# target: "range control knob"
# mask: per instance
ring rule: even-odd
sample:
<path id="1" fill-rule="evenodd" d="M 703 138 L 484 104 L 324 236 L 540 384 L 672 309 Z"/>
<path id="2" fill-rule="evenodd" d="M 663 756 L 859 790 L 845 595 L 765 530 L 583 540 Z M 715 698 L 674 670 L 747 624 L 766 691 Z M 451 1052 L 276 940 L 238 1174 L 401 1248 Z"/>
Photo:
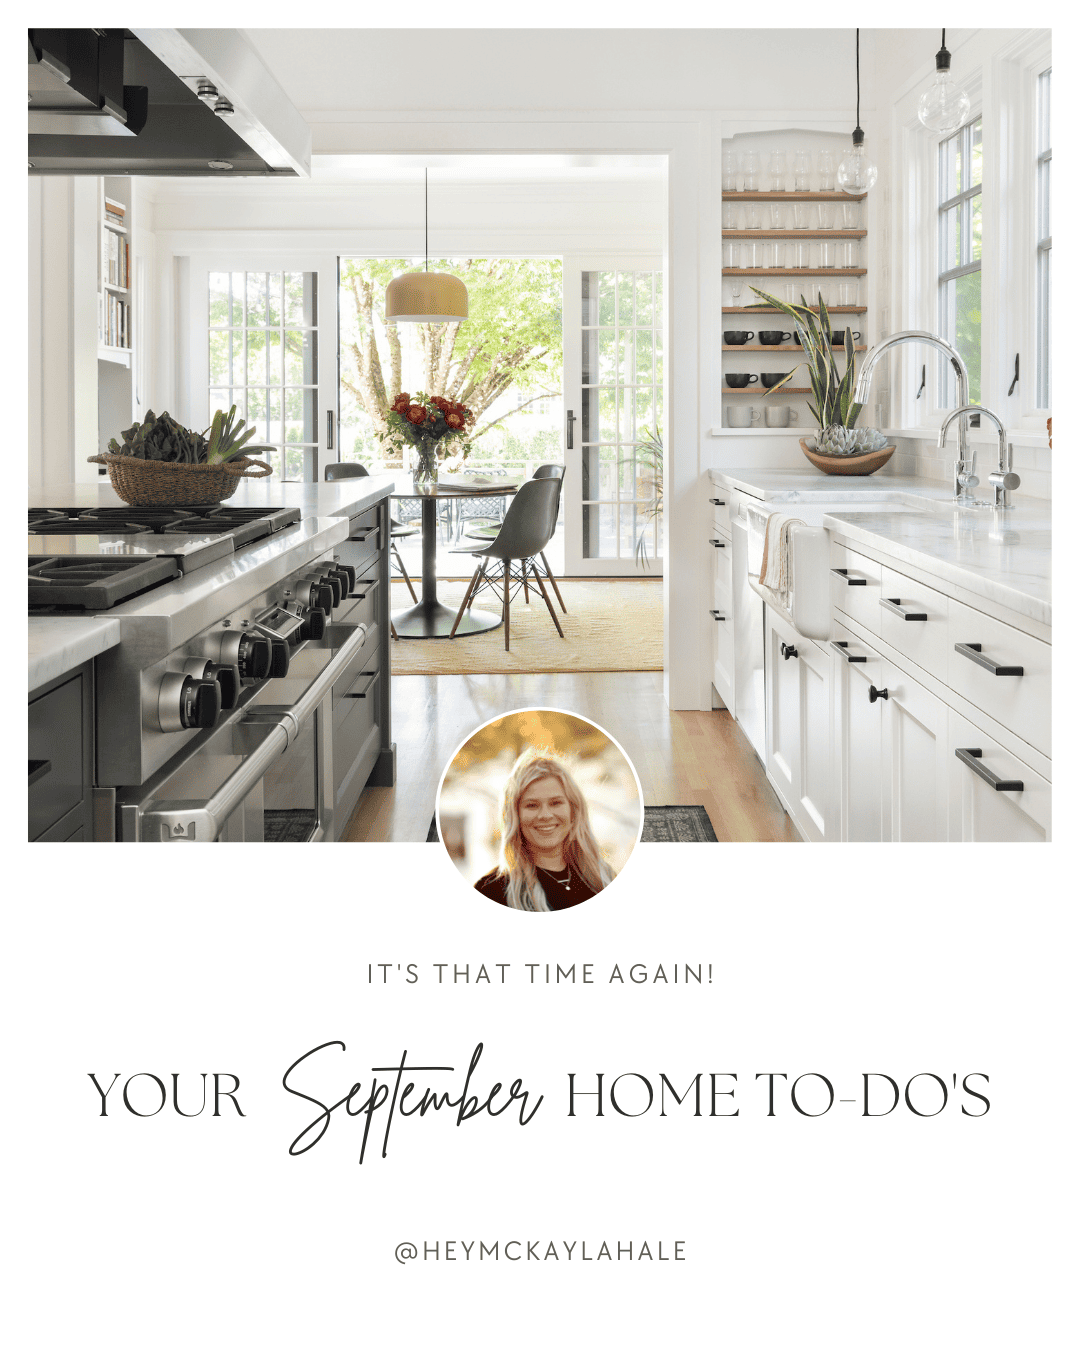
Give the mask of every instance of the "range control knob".
<path id="1" fill-rule="evenodd" d="M 302 610 L 300 616 L 303 622 L 299 632 L 301 641 L 313 640 L 318 641 L 324 636 L 326 625 L 326 614 L 322 608 L 310 607 Z"/>
<path id="2" fill-rule="evenodd" d="M 336 575 L 341 578 L 343 590 L 343 598 L 351 595 L 355 588 L 356 573 L 355 568 L 350 565 L 335 561 L 334 566 L 328 571 L 331 577 Z"/>
<path id="3" fill-rule="evenodd" d="M 290 661 L 289 642 L 283 637 L 277 635 L 270 637 L 271 653 L 269 673 L 269 679 L 284 678 L 288 673 Z"/>
<path id="4" fill-rule="evenodd" d="M 267 679 L 270 674 L 272 652 L 270 639 L 262 633 L 246 632 L 240 635 L 236 656 L 236 664 L 242 683 L 249 684 Z"/>
<path id="5" fill-rule="evenodd" d="M 334 604 L 334 588 L 320 576 L 309 576 L 301 579 L 297 585 L 297 593 L 304 608 L 319 608 L 328 618 L 331 614 Z"/>
<path id="6" fill-rule="evenodd" d="M 158 697 L 158 721 L 162 731 L 171 732 L 213 726 L 221 710 L 221 690 L 218 681 L 180 671 L 167 673 L 160 686 Z"/>
<path id="7" fill-rule="evenodd" d="M 345 580 L 343 575 L 332 569 L 323 571 L 322 580 L 333 589 L 333 608 L 339 606 L 345 594 Z"/>
<path id="8" fill-rule="evenodd" d="M 231 710 L 237 706 L 241 690 L 239 673 L 234 666 L 201 659 L 187 661 L 184 666 L 184 672 L 194 678 L 214 680 L 219 684 L 222 710 Z"/>

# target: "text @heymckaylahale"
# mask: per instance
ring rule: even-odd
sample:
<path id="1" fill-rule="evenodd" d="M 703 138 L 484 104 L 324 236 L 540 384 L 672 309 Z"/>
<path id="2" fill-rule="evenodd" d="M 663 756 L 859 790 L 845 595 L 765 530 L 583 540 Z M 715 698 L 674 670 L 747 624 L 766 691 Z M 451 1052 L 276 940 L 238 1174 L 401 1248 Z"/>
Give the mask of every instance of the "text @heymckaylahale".
<path id="1" fill-rule="evenodd" d="M 562 1116 L 569 1131 L 584 1119 L 604 1121 L 608 1127 L 630 1128 L 644 1118 L 661 1118 L 674 1129 L 703 1128 L 703 1121 L 858 1117 L 869 1121 L 903 1117 L 983 1119 L 990 1110 L 988 1073 L 923 1071 L 896 1075 L 879 1070 L 832 1075 L 818 1070 L 796 1071 L 666 1070 L 573 1068 L 556 1083 L 507 1068 L 505 1052 L 486 1053 L 483 1041 L 454 1063 L 435 1063 L 404 1048 L 391 1060 L 363 1050 L 356 1058 L 344 1040 L 334 1038 L 303 1051 L 285 1069 L 280 1082 L 298 1130 L 287 1145 L 289 1156 L 300 1159 L 327 1140 L 346 1140 L 346 1155 L 360 1164 L 448 1146 L 447 1132 L 483 1120 L 500 1122 L 511 1131 Z M 101 1117 L 132 1116 L 146 1120 L 167 1116 L 249 1119 L 242 1103 L 243 1087 L 239 1073 L 164 1073 L 147 1070 L 104 1074 L 90 1071 L 92 1105 Z"/>

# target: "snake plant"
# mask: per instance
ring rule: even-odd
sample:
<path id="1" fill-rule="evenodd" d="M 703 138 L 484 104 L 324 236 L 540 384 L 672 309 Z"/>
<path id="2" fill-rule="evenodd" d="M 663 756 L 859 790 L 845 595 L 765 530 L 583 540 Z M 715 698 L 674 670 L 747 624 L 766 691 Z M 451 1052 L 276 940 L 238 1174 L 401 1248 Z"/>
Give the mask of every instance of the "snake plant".
<path id="1" fill-rule="evenodd" d="M 822 430 L 830 426 L 853 427 L 864 406 L 854 400 L 856 377 L 854 344 L 850 329 L 846 328 L 844 338 L 845 366 L 843 373 L 839 372 L 833 355 L 832 332 L 827 308 L 819 293 L 819 307 L 815 309 L 800 295 L 800 305 L 789 304 L 767 293 L 751 287 L 763 304 L 780 311 L 790 319 L 805 354 L 813 400 L 807 404 Z M 765 391 L 765 397 L 782 389 L 801 367 L 797 366 L 787 373 L 782 380 Z"/>

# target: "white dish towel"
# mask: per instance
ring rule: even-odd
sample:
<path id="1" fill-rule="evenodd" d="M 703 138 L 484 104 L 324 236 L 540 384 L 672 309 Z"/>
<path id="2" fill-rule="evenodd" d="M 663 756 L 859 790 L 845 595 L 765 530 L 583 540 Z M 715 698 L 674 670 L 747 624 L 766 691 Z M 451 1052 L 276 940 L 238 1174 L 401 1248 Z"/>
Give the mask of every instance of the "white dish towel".
<path id="1" fill-rule="evenodd" d="M 774 590 L 786 593 L 792 590 L 791 527 L 795 524 L 805 524 L 799 516 L 775 512 L 768 515 L 761 571 L 758 578 L 759 583 Z"/>

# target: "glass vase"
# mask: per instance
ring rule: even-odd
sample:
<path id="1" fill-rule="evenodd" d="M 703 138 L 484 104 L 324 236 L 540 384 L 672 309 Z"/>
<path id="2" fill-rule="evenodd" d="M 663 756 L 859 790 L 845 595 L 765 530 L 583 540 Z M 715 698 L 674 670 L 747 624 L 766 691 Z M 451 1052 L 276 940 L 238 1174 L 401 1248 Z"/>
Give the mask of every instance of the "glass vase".
<path id="1" fill-rule="evenodd" d="M 437 440 L 433 438 L 424 438 L 414 446 L 414 459 L 412 473 L 413 486 L 416 492 L 423 495 L 432 495 L 438 490 L 438 473 Z"/>

